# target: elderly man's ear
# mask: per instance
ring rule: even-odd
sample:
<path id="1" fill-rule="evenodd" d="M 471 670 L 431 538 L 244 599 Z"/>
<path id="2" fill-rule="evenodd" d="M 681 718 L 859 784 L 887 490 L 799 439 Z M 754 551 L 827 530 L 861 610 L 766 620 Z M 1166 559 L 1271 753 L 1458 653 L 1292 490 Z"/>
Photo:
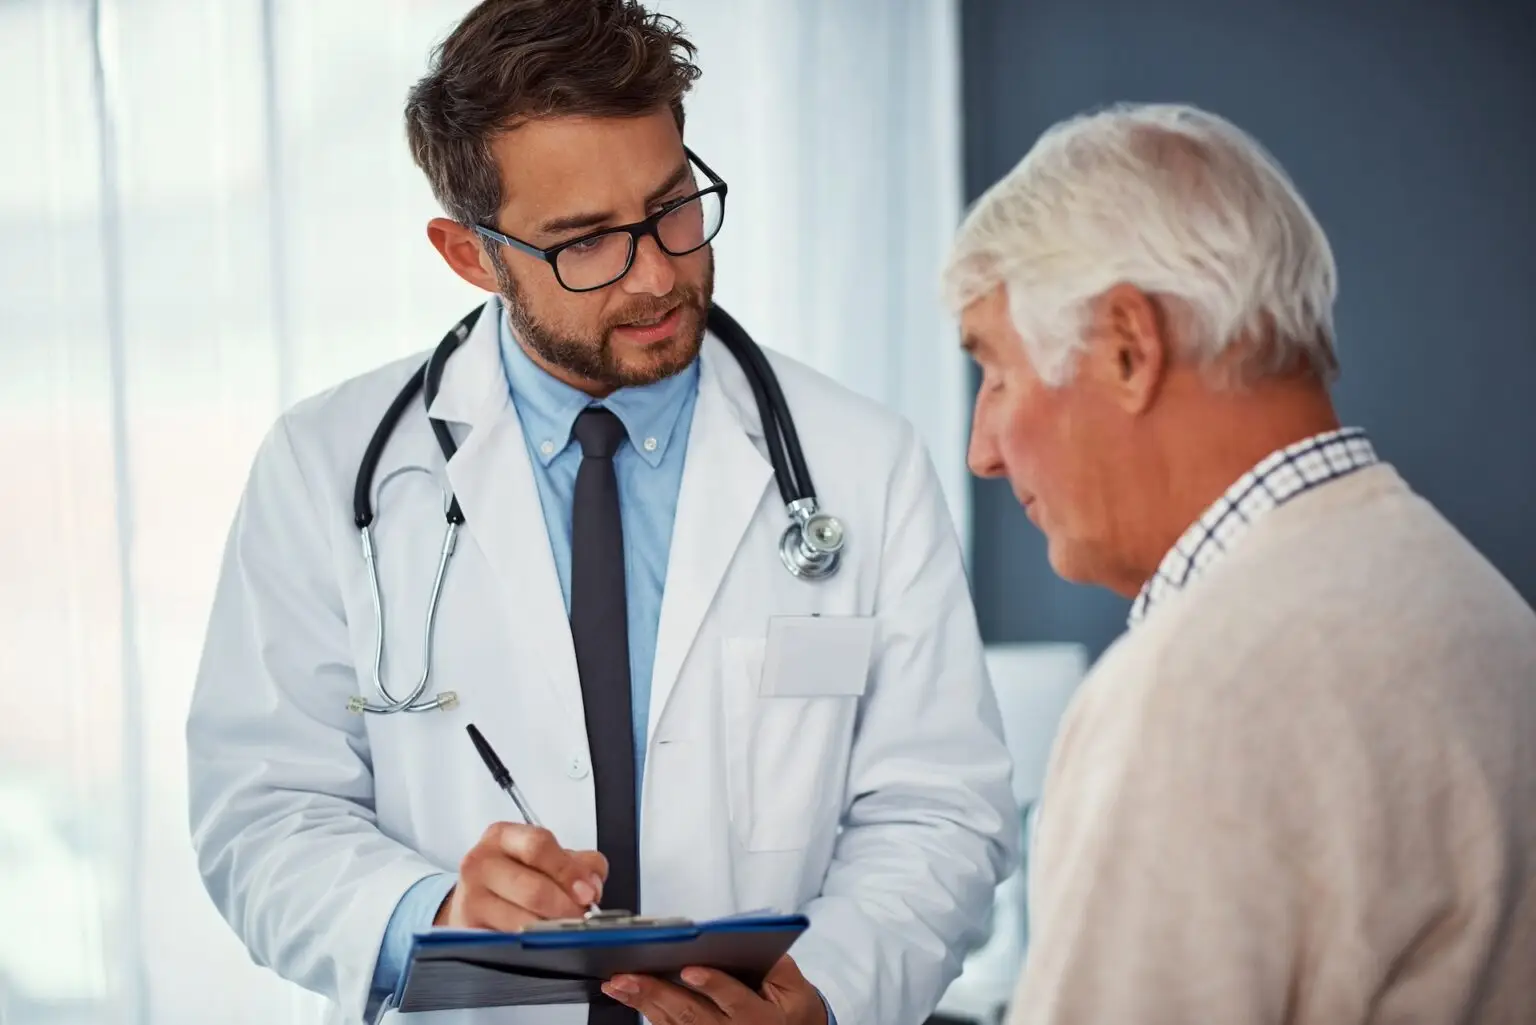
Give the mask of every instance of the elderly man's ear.
<path id="1" fill-rule="evenodd" d="M 1170 359 L 1168 327 L 1164 312 L 1150 296 L 1131 285 L 1120 283 L 1096 298 L 1091 307 L 1090 356 L 1097 383 L 1117 406 L 1129 415 L 1140 415 L 1150 408 L 1163 382 Z"/>

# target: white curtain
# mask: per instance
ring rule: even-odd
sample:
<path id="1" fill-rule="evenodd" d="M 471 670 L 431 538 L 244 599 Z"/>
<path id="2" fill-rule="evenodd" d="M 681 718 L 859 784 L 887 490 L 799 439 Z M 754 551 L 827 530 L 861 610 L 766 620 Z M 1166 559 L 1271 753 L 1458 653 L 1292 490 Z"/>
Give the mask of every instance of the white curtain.
<path id="1" fill-rule="evenodd" d="M 0 510 L 0 1021 L 175 1025 L 312 1021 L 317 1000 L 253 966 L 200 889 L 186 831 L 183 724 L 220 548 L 255 445 L 281 407 L 354 373 L 429 345 L 480 297 L 443 266 L 422 231 L 436 207 L 404 147 L 399 108 L 429 49 L 471 4 L 452 0 L 0 0 L 0 464 L 6 479 Z M 689 141 L 733 190 L 718 253 L 718 298 L 764 343 L 801 358 L 912 418 L 932 448 L 959 526 L 965 527 L 965 368 L 936 299 L 936 270 L 961 202 L 954 0 L 670 0 L 657 6 L 681 19 L 699 44 L 703 74 L 690 105 Z"/>

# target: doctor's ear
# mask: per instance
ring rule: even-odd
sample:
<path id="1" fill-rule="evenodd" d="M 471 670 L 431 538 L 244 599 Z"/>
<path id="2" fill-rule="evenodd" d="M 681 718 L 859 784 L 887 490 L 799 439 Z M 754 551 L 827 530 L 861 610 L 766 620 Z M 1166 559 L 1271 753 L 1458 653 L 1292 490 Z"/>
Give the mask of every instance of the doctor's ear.
<path id="1" fill-rule="evenodd" d="M 1097 376 L 1117 405 L 1130 415 L 1138 415 L 1150 407 L 1164 378 L 1164 373 L 1170 360 L 1171 338 L 1166 313 L 1152 297 L 1131 285 L 1121 284 L 1113 287 L 1094 300 L 1090 308 L 1091 350 Z"/>
<path id="2" fill-rule="evenodd" d="M 499 291 L 497 278 L 479 235 L 469 228 L 448 218 L 434 218 L 428 223 L 427 232 L 429 239 L 450 267 L 464 280 L 481 289 L 493 293 Z"/>

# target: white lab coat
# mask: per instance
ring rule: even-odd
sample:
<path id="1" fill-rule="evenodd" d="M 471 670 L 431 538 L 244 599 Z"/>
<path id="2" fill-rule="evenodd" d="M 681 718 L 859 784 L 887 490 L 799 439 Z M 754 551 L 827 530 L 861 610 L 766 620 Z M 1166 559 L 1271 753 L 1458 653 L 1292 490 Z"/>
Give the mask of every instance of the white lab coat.
<path id="1" fill-rule="evenodd" d="M 843 518 L 849 533 L 840 573 L 820 583 L 791 578 L 776 551 L 786 521 L 747 381 L 721 342 L 707 337 L 659 627 L 641 805 L 641 912 L 703 918 L 763 907 L 804 911 L 813 923 L 791 952 L 844 1025 L 916 1025 L 931 1011 L 982 928 L 996 884 L 1015 866 L 1018 823 L 1009 785 L 1010 767 L 951 519 L 924 449 L 907 423 L 791 360 L 769 353 L 794 416 L 823 508 Z M 446 468 L 419 405 L 403 419 L 383 455 L 376 482 L 402 467 L 429 467 L 374 485 L 388 680 L 402 694 L 421 666 L 423 619 L 444 525 L 441 481 L 454 488 L 467 518 L 439 606 L 432 690 L 455 689 L 461 703 L 449 712 L 360 716 L 345 707 L 371 677 L 375 621 L 352 513 L 353 478 L 375 423 L 421 357 L 399 362 L 308 399 L 282 417 L 260 447 L 228 541 L 187 726 L 192 836 L 206 890 L 256 962 L 337 1002 L 333 1021 L 359 1021 L 384 927 L 401 894 L 422 876 L 455 868 L 490 822 L 519 820 L 465 736 L 468 721 L 485 731 L 544 822 L 568 848 L 595 848 L 594 802 L 578 676 L 563 601 L 521 429 L 500 369 L 494 299 L 448 367 L 431 414 L 452 424 L 461 448 Z M 427 1023 L 584 1023 L 584 1005 L 386 1016 Z M 795 616 L 796 643 L 768 646 L 769 616 Z M 862 648 L 846 617 L 864 617 L 874 641 Z"/>

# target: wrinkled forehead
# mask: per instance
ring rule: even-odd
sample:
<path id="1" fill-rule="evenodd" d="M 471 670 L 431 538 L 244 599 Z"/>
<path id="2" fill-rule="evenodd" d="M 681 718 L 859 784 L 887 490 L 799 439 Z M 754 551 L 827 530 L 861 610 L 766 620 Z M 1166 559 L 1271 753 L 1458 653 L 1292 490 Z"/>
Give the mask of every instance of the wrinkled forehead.
<path id="1" fill-rule="evenodd" d="M 491 147 L 500 175 L 504 201 L 501 213 L 511 226 L 536 234 L 542 229 L 564 230 L 635 220 L 644 216 L 647 202 L 688 175 L 688 162 L 679 131 L 669 109 L 642 116 L 617 118 L 565 117 L 529 121 L 497 137 Z"/>

